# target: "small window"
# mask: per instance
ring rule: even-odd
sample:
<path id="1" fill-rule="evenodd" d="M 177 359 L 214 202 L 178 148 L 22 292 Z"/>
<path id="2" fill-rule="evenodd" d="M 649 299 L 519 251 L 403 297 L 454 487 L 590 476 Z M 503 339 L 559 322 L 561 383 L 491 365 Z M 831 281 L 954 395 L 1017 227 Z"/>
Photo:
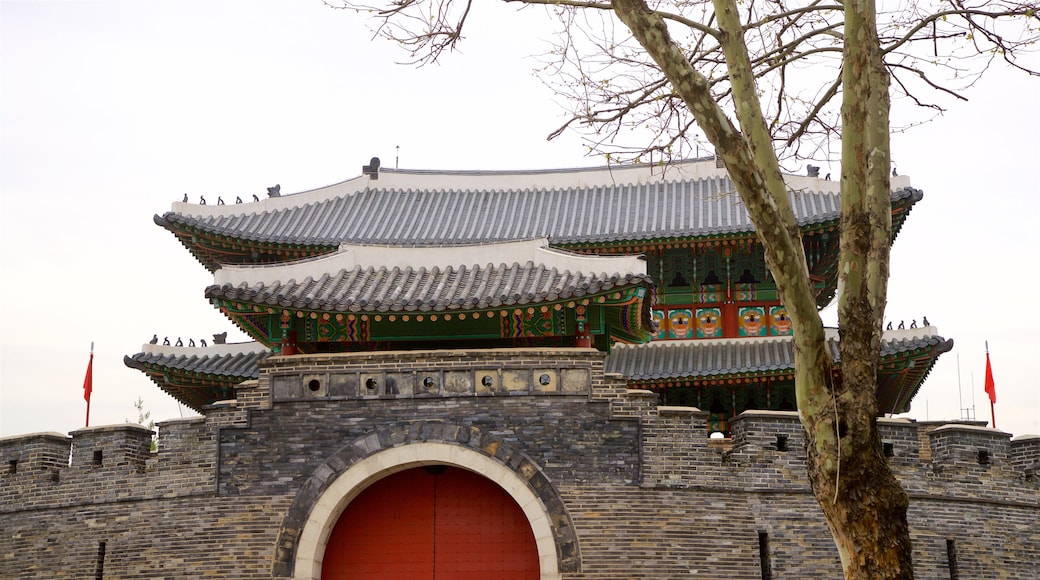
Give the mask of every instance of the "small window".
<path id="1" fill-rule="evenodd" d="M 8 465 L 9 463 L 8 472 L 9 474 L 13 474 L 17 473 L 17 468 L 18 460 L 16 459 L 11 459 L 13 460 L 9 460 Z"/>
<path id="2" fill-rule="evenodd" d="M 104 572 L 104 567 L 106 552 L 106 541 L 98 541 L 98 547 L 95 571 L 95 580 L 103 580 Z"/>
<path id="3" fill-rule="evenodd" d="M 776 434 L 776 449 L 779 451 L 788 451 L 788 434 Z"/>
<path id="4" fill-rule="evenodd" d="M 977 454 L 977 460 L 980 465 L 989 465 L 990 461 L 990 452 L 986 449 L 978 449 Z"/>
<path id="5" fill-rule="evenodd" d="M 93 464 L 96 468 L 102 466 L 103 462 L 103 450 L 95 450 L 93 453 Z"/>
<path id="6" fill-rule="evenodd" d="M 894 456 L 894 444 L 890 442 L 883 442 L 883 453 L 886 458 L 890 458 Z"/>
<path id="7" fill-rule="evenodd" d="M 946 542 L 947 553 L 949 572 L 949 580 L 958 580 L 959 578 L 957 562 L 956 548 L 954 539 L 947 539 Z"/>
<path id="8" fill-rule="evenodd" d="M 759 531 L 758 533 L 761 576 L 762 580 L 772 580 L 769 546 L 769 542 L 768 533 L 764 531 Z"/>

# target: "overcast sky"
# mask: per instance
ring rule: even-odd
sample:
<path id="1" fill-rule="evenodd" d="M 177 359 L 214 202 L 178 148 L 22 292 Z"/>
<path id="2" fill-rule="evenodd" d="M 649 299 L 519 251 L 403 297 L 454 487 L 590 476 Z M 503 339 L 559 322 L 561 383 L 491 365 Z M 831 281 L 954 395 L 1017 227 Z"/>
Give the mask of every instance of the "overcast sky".
<path id="1" fill-rule="evenodd" d="M 359 15 L 327 8 L 318 0 L 58 2 L 0 0 L 0 148 L 0 195 L 0 436 L 43 431 L 68 432 L 84 425 L 82 384 L 92 340 L 95 344 L 92 426 L 137 419 L 133 404 L 140 396 L 156 420 L 175 418 L 183 411 L 143 374 L 122 364 L 153 335 L 200 339 L 229 330 L 229 341 L 246 339 L 202 297 L 213 277 L 166 231 L 151 221 L 183 196 L 248 200 L 278 182 L 286 195 L 355 177 L 373 155 L 392 167 L 399 147 L 399 167 L 419 169 L 539 169 L 599 165 L 575 135 L 548 142 L 544 137 L 562 122 L 563 109 L 531 73 L 548 32 L 540 10 L 516 16 L 512 7 L 480 2 L 462 51 L 422 70 L 393 64 L 406 58 L 399 48 L 372 39 Z M 1040 338 L 1030 322 L 1035 314 L 1040 217 L 1039 80 L 997 69 L 939 120 L 893 138 L 893 160 L 926 195 L 912 212 L 894 246 L 888 317 L 897 323 L 927 316 L 942 335 L 956 340 L 955 350 L 943 356 L 915 401 L 910 416 L 921 420 L 954 419 L 974 403 L 977 419 L 990 419 L 983 389 L 985 341 L 989 341 L 997 387 L 997 427 L 1014 434 L 1040 433 Z M 896 118 L 913 115 L 899 101 Z"/>

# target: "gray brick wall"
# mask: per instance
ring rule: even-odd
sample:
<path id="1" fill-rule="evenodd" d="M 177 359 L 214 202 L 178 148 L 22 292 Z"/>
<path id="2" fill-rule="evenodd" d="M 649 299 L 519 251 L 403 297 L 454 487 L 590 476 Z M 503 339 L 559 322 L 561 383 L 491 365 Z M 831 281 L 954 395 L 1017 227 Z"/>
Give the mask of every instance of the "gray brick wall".
<path id="1" fill-rule="evenodd" d="M 733 440 L 709 441 L 705 434 L 706 414 L 693 408 L 659 406 L 654 393 L 627 390 L 621 377 L 604 375 L 601 354 L 581 349 L 520 349 L 501 351 L 455 351 L 273 357 L 265 362 L 259 379 L 238 387 L 235 400 L 210 406 L 205 417 L 160 422 L 158 452 L 147 451 L 151 432 L 137 424 L 116 426 L 0 438 L 0 578 L 95 578 L 99 542 L 105 542 L 104 578 L 265 578 L 289 574 L 300 522 L 321 490 L 359 459 L 385 449 L 425 441 L 438 441 L 478 450 L 518 473 L 550 511 L 565 578 L 760 578 L 759 537 L 766 535 L 773 578 L 839 578 L 838 557 L 804 475 L 804 435 L 795 413 L 749 412 L 732 421 Z M 973 425 L 944 426 L 899 420 L 880 420 L 881 440 L 892 445 L 890 463 L 910 494 L 915 563 L 920 578 L 948 578 L 947 541 L 955 544 L 961 578 L 1033 578 L 1040 563 L 1040 483 L 1036 474 L 1040 453 L 1040 437 L 1010 441 L 1007 434 Z M 363 385 L 369 377 L 378 380 L 374 392 Z"/>

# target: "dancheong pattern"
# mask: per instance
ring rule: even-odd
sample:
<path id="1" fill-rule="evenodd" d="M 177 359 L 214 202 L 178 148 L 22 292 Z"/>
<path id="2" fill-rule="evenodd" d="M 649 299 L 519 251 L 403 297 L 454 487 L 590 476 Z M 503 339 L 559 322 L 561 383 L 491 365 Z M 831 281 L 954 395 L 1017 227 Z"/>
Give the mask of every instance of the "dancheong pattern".
<path id="1" fill-rule="evenodd" d="M 501 336 L 505 338 L 537 337 L 542 336 L 554 336 L 563 333 L 565 326 L 562 311 L 550 310 L 543 312 L 539 309 L 528 308 L 512 312 L 501 318 Z"/>
<path id="2" fill-rule="evenodd" d="M 308 320 L 306 331 L 307 340 L 314 342 L 356 342 L 369 340 L 369 327 L 368 322 L 357 317 L 343 316 L 331 317 L 320 317 L 314 320 Z"/>

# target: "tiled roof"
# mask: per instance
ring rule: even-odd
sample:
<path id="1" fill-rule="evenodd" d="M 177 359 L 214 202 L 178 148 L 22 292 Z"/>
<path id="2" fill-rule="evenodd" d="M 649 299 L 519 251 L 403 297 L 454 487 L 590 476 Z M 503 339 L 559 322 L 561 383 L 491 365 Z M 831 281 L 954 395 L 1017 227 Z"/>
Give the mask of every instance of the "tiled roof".
<path id="1" fill-rule="evenodd" d="M 763 373 L 788 373 L 794 370 L 793 340 L 790 336 L 712 340 L 660 341 L 639 345 L 617 344 L 606 360 L 605 371 L 620 374 L 630 381 L 648 381 L 674 379 L 691 379 Z M 258 342 L 233 345 L 217 345 L 206 348 L 185 348 L 144 345 L 144 351 L 124 360 L 127 366 L 145 371 L 161 387 L 183 403 L 197 410 L 224 397 L 219 385 L 232 386 L 245 380 L 257 378 L 260 363 L 271 352 Z M 886 331 L 882 343 L 882 361 L 918 351 L 931 357 L 931 363 L 920 365 L 911 376 L 891 378 L 882 382 L 891 387 L 879 393 L 879 403 L 885 412 L 904 412 L 937 357 L 952 348 L 954 341 L 940 337 L 932 326 L 909 330 Z M 828 347 L 835 360 L 839 360 L 837 334 L 829 329 Z M 185 386 L 183 378 L 200 377 L 198 387 Z"/>
<path id="2" fill-rule="evenodd" d="M 154 367 L 163 367 L 180 371 L 208 375 L 236 377 L 244 379 L 258 377 L 258 363 L 271 354 L 270 350 L 256 342 L 249 342 L 201 347 L 175 347 L 147 344 L 143 346 L 143 351 L 125 359 L 126 366 L 143 370 L 150 365 Z"/>
<path id="3" fill-rule="evenodd" d="M 408 245 L 452 245 L 547 237 L 554 245 L 596 242 L 634 241 L 681 237 L 695 237 L 754 232 L 754 228 L 731 180 L 723 169 L 715 169 L 712 161 L 681 162 L 664 170 L 648 166 L 533 172 L 436 172 L 384 170 L 376 180 L 364 177 L 316 190 L 241 205 L 203 206 L 176 202 L 172 210 L 155 221 L 167 228 L 189 227 L 226 237 L 265 243 L 307 245 L 335 245 L 341 243 Z M 840 209 L 837 182 L 788 175 L 792 203 L 799 225 L 806 226 L 837 220 Z M 894 177 L 893 201 L 921 198 L 921 192 Z"/>
<path id="4" fill-rule="evenodd" d="M 619 373 L 630 380 L 649 380 L 699 378 L 737 374 L 752 374 L 789 371 L 794 371 L 794 337 L 772 337 L 677 341 L 657 341 L 640 345 L 619 345 L 614 348 L 604 364 L 607 372 Z M 923 348 L 934 348 L 937 354 L 951 350 L 953 342 L 936 334 L 933 326 L 910 330 L 886 331 L 883 337 L 881 354 L 883 358 Z M 828 348 L 835 361 L 840 362 L 837 331 L 828 330 Z"/>
<path id="5" fill-rule="evenodd" d="M 548 248 L 545 239 L 459 248 L 420 248 L 345 246 L 332 255 L 282 265 L 225 267 L 216 272 L 215 284 L 206 289 L 206 297 L 309 310 L 370 312 L 481 309 L 578 298 L 621 287 L 652 284 L 643 260 L 632 256 L 604 257 L 581 256 Z M 493 258 L 502 262 L 480 264 L 477 260 Z"/>
<path id="6" fill-rule="evenodd" d="M 234 397 L 233 388 L 244 380 L 258 378 L 260 362 L 271 354 L 271 350 L 255 342 L 200 347 L 175 347 L 147 344 L 143 346 L 142 352 L 124 358 L 125 365 L 142 371 L 167 393 L 186 406 L 200 412 L 204 407 L 217 401 Z"/>

